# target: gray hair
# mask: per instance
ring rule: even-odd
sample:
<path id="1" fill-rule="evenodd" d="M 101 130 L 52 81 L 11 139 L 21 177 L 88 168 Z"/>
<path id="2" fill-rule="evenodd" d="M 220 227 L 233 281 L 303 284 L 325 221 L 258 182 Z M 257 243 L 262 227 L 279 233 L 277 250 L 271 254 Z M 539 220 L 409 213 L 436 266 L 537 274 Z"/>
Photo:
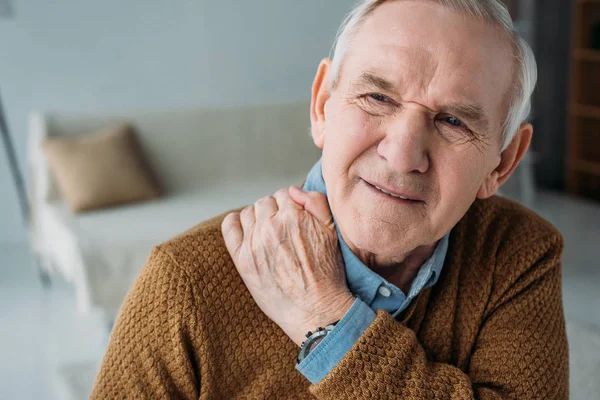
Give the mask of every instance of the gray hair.
<path id="1" fill-rule="evenodd" d="M 519 34 L 515 29 L 512 19 L 505 5 L 498 0 L 432 0 L 443 6 L 460 13 L 472 16 L 486 23 L 499 26 L 504 33 L 512 40 L 517 66 L 515 77 L 516 82 L 510 94 L 508 114 L 502 128 L 502 152 L 511 142 L 523 121 L 527 120 L 531 111 L 531 97 L 537 81 L 537 66 L 534 54 L 530 46 Z M 338 82 L 343 59 L 347 52 L 354 37 L 365 20 L 377 7 L 389 0 L 361 0 L 357 6 L 348 14 L 339 29 L 332 51 L 332 72 L 329 83 L 330 90 L 334 89 Z"/>

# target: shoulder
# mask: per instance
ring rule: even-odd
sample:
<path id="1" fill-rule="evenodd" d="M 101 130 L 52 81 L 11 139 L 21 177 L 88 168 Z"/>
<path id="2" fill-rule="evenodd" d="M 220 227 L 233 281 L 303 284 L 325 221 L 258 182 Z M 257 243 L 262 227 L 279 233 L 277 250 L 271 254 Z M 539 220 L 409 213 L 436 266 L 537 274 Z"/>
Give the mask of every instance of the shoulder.
<path id="1" fill-rule="evenodd" d="M 223 213 L 205 221 L 199 223 L 193 227 L 166 241 L 157 246 L 157 248 L 170 255 L 176 263 L 180 264 L 193 263 L 199 260 L 206 261 L 229 257 L 221 231 L 221 225 L 226 216 L 232 212 L 238 212 L 242 209 L 235 209 Z"/>
<path id="2" fill-rule="evenodd" d="M 221 233 L 221 224 L 225 217 L 231 212 L 240 211 L 240 209 L 234 209 L 226 212 L 205 221 L 199 223 L 193 227 L 160 244 L 159 247 L 172 254 L 178 258 L 196 256 L 193 252 L 202 249 L 215 248 L 225 247 Z M 190 251 L 193 254 L 188 254 Z"/>
<path id="3" fill-rule="evenodd" d="M 534 270 L 536 275 L 544 273 L 551 269 L 560 267 L 560 259 L 564 245 L 563 239 L 559 231 L 549 222 L 533 211 L 514 201 L 498 196 L 494 196 L 488 199 L 475 201 L 465 215 L 453 230 L 454 241 L 462 249 L 465 257 L 472 255 L 477 264 L 494 264 L 496 278 L 511 280 Z"/>
<path id="4" fill-rule="evenodd" d="M 508 253 L 529 243 L 550 243 L 562 246 L 562 237 L 559 231 L 549 222 L 532 210 L 512 200 L 497 195 L 485 200 L 476 200 L 459 223 L 468 234 L 486 238 L 487 245 L 503 253 Z"/>
<path id="5" fill-rule="evenodd" d="M 198 224 L 192 228 L 156 246 L 154 253 L 161 253 L 168 257 L 172 266 L 180 270 L 196 287 L 209 288 L 223 283 L 223 281 L 233 280 L 237 281 L 237 272 L 225 244 L 221 231 L 221 223 L 230 212 L 240 211 L 240 209 L 233 209 Z"/>

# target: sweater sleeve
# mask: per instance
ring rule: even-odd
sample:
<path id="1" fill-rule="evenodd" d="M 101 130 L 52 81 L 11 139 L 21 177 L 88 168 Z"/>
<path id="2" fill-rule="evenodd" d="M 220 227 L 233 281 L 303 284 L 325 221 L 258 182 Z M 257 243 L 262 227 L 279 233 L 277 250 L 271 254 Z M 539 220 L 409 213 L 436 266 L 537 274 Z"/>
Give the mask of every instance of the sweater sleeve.
<path id="1" fill-rule="evenodd" d="M 173 260 L 159 248 L 155 248 L 132 288 L 125 301 L 115 325 L 90 397 L 92 399 L 126 398 L 161 399 L 167 398 L 190 399 L 197 399 L 199 394 L 199 380 L 194 367 L 196 363 L 191 348 L 196 327 L 192 286 L 185 272 L 175 264 Z"/>
<path id="2" fill-rule="evenodd" d="M 304 375 L 311 383 L 315 384 L 322 380 L 353 346 L 363 333 L 371 324 L 374 320 L 376 316 L 375 312 L 365 303 L 361 299 L 357 298 L 351 307 L 333 329 L 309 354 L 302 362 L 296 365 L 296 369 Z"/>
<path id="3" fill-rule="evenodd" d="M 390 314 L 379 310 L 375 320 L 341 361 L 319 384 L 311 386 L 310 391 L 319 399 L 355 399 L 360 398 L 401 399 L 563 399 L 568 398 L 568 352 L 562 303 L 560 265 L 560 254 L 562 250 L 562 239 L 547 248 L 534 265 L 521 275 L 515 278 L 507 290 L 497 296 L 491 310 L 483 320 L 466 371 L 449 364 L 430 361 L 414 332 L 392 318 Z"/>

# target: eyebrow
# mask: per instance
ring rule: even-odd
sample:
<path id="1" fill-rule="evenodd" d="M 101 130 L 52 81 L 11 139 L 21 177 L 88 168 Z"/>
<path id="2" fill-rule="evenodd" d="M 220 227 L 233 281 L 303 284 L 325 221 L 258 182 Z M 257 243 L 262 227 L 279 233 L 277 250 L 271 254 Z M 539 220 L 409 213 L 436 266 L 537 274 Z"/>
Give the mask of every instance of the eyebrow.
<path id="1" fill-rule="evenodd" d="M 360 76 L 356 82 L 356 86 L 366 86 L 375 87 L 384 91 L 394 91 L 395 87 L 393 83 L 382 77 L 380 77 L 372 73 L 368 72 L 363 72 Z"/>
<path id="2" fill-rule="evenodd" d="M 481 107 L 475 104 L 449 103 L 450 104 L 439 106 L 440 112 L 447 113 L 457 117 L 471 124 L 477 125 L 479 129 L 487 130 L 489 126 L 489 121 L 486 115 L 486 111 Z M 373 87 L 383 91 L 397 93 L 395 85 L 385 78 L 376 75 L 370 72 L 363 72 L 357 80 L 354 86 L 363 87 Z"/>

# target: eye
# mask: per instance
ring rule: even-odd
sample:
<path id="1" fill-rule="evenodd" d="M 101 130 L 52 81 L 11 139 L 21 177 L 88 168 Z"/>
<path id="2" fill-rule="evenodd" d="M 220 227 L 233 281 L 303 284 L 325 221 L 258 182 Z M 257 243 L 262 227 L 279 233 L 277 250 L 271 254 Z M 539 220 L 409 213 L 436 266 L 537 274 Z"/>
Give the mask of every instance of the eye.
<path id="1" fill-rule="evenodd" d="M 451 142 L 455 142 L 459 141 L 466 140 L 470 141 L 472 139 L 474 140 L 478 138 L 478 134 L 473 131 L 465 124 L 460 120 L 450 115 L 444 114 L 436 116 L 436 123 L 441 134 Z"/>
<path id="2" fill-rule="evenodd" d="M 459 120 L 453 117 L 449 116 L 445 117 L 444 116 L 444 121 L 451 125 L 455 127 L 465 127 L 465 125 Z"/>
<path id="3" fill-rule="evenodd" d="M 369 95 L 370 97 L 378 102 L 386 103 L 390 102 L 390 99 L 384 95 L 377 93 L 373 93 Z"/>

